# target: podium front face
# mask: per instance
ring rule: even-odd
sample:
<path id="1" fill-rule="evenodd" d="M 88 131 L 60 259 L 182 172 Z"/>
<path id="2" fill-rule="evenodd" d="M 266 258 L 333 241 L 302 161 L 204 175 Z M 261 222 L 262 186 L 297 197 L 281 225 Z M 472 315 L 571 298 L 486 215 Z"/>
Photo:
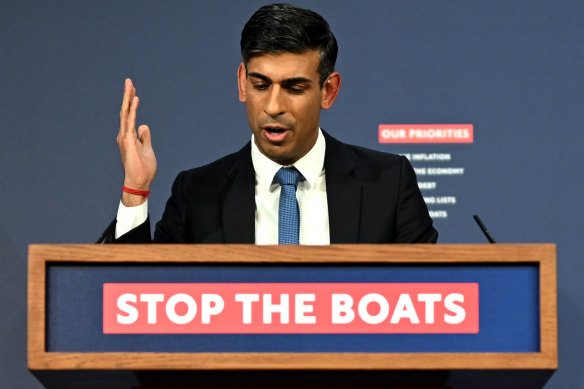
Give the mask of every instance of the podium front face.
<path id="1" fill-rule="evenodd" d="M 184 245 L 31 245 L 29 252 L 29 367 L 46 386 L 111 381 L 128 388 L 143 385 L 189 385 L 190 380 L 232 386 L 243 381 L 254 386 L 273 386 L 284 377 L 293 386 L 344 387 L 394 383 L 401 387 L 473 387 L 497 377 L 499 389 L 517 379 L 541 387 L 557 366 L 555 244 L 526 245 L 343 245 L 321 246 Z M 230 371 L 232 383 L 217 371 Z M 161 383 L 155 372 L 166 372 Z"/>

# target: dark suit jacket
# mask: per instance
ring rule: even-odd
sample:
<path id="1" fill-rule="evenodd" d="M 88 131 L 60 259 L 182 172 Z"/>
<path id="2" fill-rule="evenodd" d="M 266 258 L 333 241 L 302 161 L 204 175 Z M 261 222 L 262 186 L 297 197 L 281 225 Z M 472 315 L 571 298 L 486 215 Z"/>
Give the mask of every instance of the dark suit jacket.
<path id="1" fill-rule="evenodd" d="M 419 190 L 413 168 L 405 157 L 366 149 L 342 143 L 325 133 L 326 144 L 325 169 L 331 243 L 435 243 L 438 236 Z M 205 166 L 181 172 L 175 181 L 161 221 L 156 226 L 153 242 L 160 243 L 255 243 L 255 175 L 251 158 L 251 146 L 249 142 L 238 152 L 231 154 Z M 151 241 L 149 219 L 140 226 L 114 241 L 112 230 L 105 239 L 109 242 L 126 243 L 143 243 Z"/>

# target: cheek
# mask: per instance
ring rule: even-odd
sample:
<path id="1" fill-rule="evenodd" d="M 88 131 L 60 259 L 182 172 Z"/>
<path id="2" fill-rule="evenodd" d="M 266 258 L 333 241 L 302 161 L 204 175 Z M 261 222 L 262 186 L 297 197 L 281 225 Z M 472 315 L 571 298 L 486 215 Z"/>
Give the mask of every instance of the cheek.
<path id="1" fill-rule="evenodd" d="M 258 118 L 261 113 L 262 112 L 261 107 L 257 100 L 252 97 L 248 96 L 246 104 L 246 109 L 248 117 L 249 122 L 253 123 L 257 122 Z"/>
<path id="2" fill-rule="evenodd" d="M 320 106 L 316 105 L 315 100 L 311 100 L 295 107 L 299 124 L 301 124 L 305 127 L 311 128 L 318 124 L 320 110 Z"/>

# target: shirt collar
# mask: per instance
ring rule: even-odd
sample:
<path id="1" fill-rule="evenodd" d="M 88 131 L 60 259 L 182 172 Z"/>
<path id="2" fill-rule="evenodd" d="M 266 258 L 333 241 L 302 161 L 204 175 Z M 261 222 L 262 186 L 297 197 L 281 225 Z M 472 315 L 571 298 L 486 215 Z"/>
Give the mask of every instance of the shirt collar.
<path id="1" fill-rule="evenodd" d="M 317 140 L 315 144 L 308 153 L 292 165 L 301 173 L 309 187 L 313 187 L 324 169 L 324 162 L 326 147 L 326 143 L 324 137 L 320 128 L 319 128 Z M 252 133 L 251 142 L 251 153 L 253 166 L 256 174 L 256 181 L 259 189 L 265 191 L 269 191 L 276 173 L 283 165 L 278 164 L 262 154 L 255 143 L 254 136 Z"/>

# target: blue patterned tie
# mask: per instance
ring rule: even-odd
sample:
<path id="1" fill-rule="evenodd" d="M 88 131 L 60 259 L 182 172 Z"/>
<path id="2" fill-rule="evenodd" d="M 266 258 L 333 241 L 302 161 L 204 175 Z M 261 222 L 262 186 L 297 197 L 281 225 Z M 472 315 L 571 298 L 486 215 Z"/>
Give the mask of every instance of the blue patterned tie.
<path id="1" fill-rule="evenodd" d="M 279 201 L 278 240 L 279 244 L 299 244 L 299 212 L 298 203 L 296 197 L 296 188 L 300 178 L 300 173 L 295 167 L 290 168 L 282 168 L 276 173 L 275 178 L 277 182 L 281 185 L 281 192 Z"/>

